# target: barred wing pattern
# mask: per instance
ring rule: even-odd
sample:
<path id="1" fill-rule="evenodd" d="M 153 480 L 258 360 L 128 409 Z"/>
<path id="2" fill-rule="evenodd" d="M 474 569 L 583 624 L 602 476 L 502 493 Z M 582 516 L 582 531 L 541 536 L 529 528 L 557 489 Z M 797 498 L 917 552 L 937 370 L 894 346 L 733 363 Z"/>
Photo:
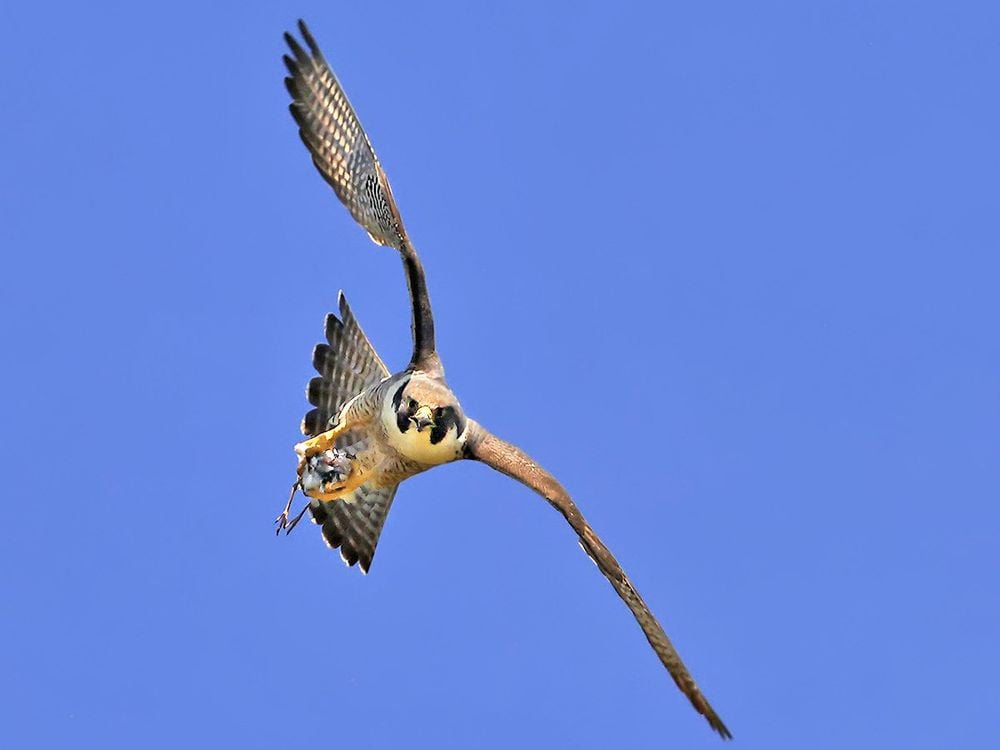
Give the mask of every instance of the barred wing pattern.
<path id="1" fill-rule="evenodd" d="M 406 240 L 405 231 L 386 175 L 343 89 L 305 24 L 299 20 L 299 30 L 308 47 L 308 53 L 291 34 L 285 33 L 285 39 L 295 58 L 284 56 L 284 62 L 290 74 L 284 81 L 293 100 L 289 109 L 299 127 L 299 134 L 312 156 L 314 164 L 355 219 L 376 243 L 402 250 Z"/>
<path id="2" fill-rule="evenodd" d="M 325 542 L 332 548 L 340 548 L 342 558 L 350 567 L 359 562 L 362 572 L 368 573 L 381 532 L 398 486 L 380 487 L 367 483 L 357 488 L 351 495 L 338 500 L 326 502 L 313 500 L 310 505 L 313 521 L 321 526 Z"/>
<path id="3" fill-rule="evenodd" d="M 704 716 L 712 728 L 724 738 L 732 738 L 731 733 L 704 696 L 662 627 L 624 572 L 617 560 L 592 529 L 567 492 L 559 482 L 517 447 L 494 436 L 471 419 L 467 428 L 466 448 L 470 457 L 480 461 L 535 490 L 562 514 L 579 538 L 580 545 L 597 566 L 633 614 L 649 643 L 676 684 L 698 712 Z"/>
<path id="4" fill-rule="evenodd" d="M 389 376 L 389 371 L 376 352 L 355 318 L 342 292 L 338 299 L 340 318 L 331 313 L 326 318 L 325 331 L 328 344 L 318 344 L 313 351 L 313 364 L 319 375 L 310 381 L 307 390 L 307 398 L 315 408 L 308 412 L 302 420 L 301 429 L 306 436 L 314 436 L 327 430 L 330 419 L 336 416 L 344 403 L 368 387 Z"/>

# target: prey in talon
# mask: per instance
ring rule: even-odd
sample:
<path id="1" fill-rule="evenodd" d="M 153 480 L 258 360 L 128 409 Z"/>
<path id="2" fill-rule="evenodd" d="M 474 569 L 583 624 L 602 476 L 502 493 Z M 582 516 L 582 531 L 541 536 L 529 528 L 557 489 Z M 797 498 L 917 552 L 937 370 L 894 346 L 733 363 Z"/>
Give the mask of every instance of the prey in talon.
<path id="1" fill-rule="evenodd" d="M 305 458 L 299 480 L 299 486 L 307 496 L 312 494 L 323 495 L 334 494 L 345 487 L 346 482 L 353 470 L 353 462 L 356 457 L 343 450 L 331 449 Z"/>
<path id="2" fill-rule="evenodd" d="M 467 416 L 445 379 L 444 366 L 436 349 L 434 323 L 423 265 L 405 229 L 387 177 L 348 98 L 304 22 L 298 22 L 301 42 L 290 34 L 284 36 L 291 53 L 283 58 L 290 75 L 284 81 L 292 100 L 290 109 L 314 164 L 339 199 L 376 244 L 393 249 L 403 261 L 411 308 L 412 355 L 408 366 L 392 375 L 356 320 L 342 293 L 338 298 L 339 315 L 329 314 L 325 323 L 325 341 L 314 348 L 312 363 L 318 375 L 310 381 L 306 395 L 313 408 L 305 415 L 300 429 L 310 438 L 296 446 L 300 466 L 292 494 L 299 488 L 310 498 L 307 508 L 330 548 L 339 548 L 343 560 L 367 573 L 399 484 L 416 474 L 458 460 L 477 460 L 536 491 L 567 520 L 582 546 L 635 617 L 660 662 L 693 706 L 723 738 L 732 736 L 700 690 L 669 638 L 610 550 L 604 545 L 561 484 L 516 446 L 504 441 Z M 599 342 L 594 368 L 604 369 L 608 383 L 627 374 L 631 355 L 625 334 L 619 340 Z M 509 341 L 490 333 L 498 362 L 519 356 L 517 333 Z M 558 424 L 541 425 L 532 413 L 521 413 L 526 428 L 559 430 Z M 292 528 L 303 514 L 288 522 L 291 499 L 278 520 L 279 528 Z M 313 293 L 326 285 L 326 269 L 309 285 Z M 539 373 L 540 378 L 570 377 L 572 373 Z M 551 180 L 539 179 L 539 187 L 547 189 Z M 620 362 L 611 357 L 618 346 Z M 474 250 L 474 236 L 466 249 Z"/>
<path id="3" fill-rule="evenodd" d="M 323 499 L 331 500 L 336 498 L 347 490 L 349 486 L 348 481 L 355 472 L 356 455 L 350 451 L 335 448 L 323 450 L 314 449 L 310 451 L 309 440 L 295 447 L 300 456 L 296 482 L 294 483 L 286 506 L 276 520 L 278 534 L 283 529 L 289 534 L 298 523 L 309 505 L 293 518 L 289 518 L 290 508 L 296 492 L 300 490 L 314 502 Z"/>

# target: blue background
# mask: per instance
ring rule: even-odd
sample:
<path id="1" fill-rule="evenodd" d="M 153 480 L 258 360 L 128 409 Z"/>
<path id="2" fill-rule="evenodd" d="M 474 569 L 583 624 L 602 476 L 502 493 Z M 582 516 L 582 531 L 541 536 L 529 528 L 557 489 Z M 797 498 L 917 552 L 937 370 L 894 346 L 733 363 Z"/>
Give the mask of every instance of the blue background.
<path id="1" fill-rule="evenodd" d="M 409 481 L 399 494 L 369 577 L 345 568 L 309 524 L 278 540 L 271 527 L 291 480 L 311 350 L 341 287 L 387 363 L 401 368 L 409 356 L 407 295 L 398 258 L 368 242 L 314 171 L 286 112 L 281 33 L 304 15 L 342 79 L 384 163 L 428 274 L 448 376 L 470 415 L 522 446 L 562 479 L 660 617 L 741 748 L 987 747 L 1000 731 L 998 556 L 1000 380 L 998 222 L 1000 15 L 993 4 L 863 2 L 646 4 L 177 3 L 4 3 L 1 7 L 0 273 L 3 499 L 0 739 L 5 747 L 720 747 L 719 741 L 674 689 L 623 605 L 579 550 L 565 522 L 527 490 L 477 464 L 448 466 Z"/>

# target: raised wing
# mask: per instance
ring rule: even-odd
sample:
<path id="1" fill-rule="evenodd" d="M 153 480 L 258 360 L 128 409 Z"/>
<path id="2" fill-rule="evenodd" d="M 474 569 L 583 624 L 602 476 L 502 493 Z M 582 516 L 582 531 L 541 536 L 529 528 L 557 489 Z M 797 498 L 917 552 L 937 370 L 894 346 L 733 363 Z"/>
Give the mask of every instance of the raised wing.
<path id="1" fill-rule="evenodd" d="M 331 313 L 326 318 L 325 331 L 328 344 L 317 344 L 313 353 L 313 364 L 319 375 L 310 381 L 307 390 L 307 398 L 315 408 L 308 412 L 302 420 L 301 429 L 305 435 L 314 436 L 327 430 L 330 419 L 337 415 L 342 405 L 366 388 L 389 376 L 389 372 L 358 323 L 341 291 L 338 299 L 340 318 Z"/>
<path id="2" fill-rule="evenodd" d="M 311 154 L 315 166 L 353 216 L 376 243 L 397 249 L 403 257 L 412 305 L 412 329 L 414 340 L 413 366 L 431 371 L 441 366 L 435 355 L 433 319 L 423 269 L 415 250 L 409 241 L 387 177 L 358 118 L 345 93 L 304 22 L 299 20 L 298 27 L 308 51 L 291 35 L 286 32 L 285 39 L 293 55 L 283 58 L 290 75 L 284 80 L 292 99 L 289 110 L 299 127 L 300 136 Z"/>
<path id="3" fill-rule="evenodd" d="M 310 508 L 314 523 L 321 525 L 325 542 L 332 548 L 340 548 L 342 558 L 350 567 L 359 562 L 362 572 L 368 573 L 379 538 L 398 486 L 380 487 L 366 482 L 345 498 L 327 502 L 311 499 Z"/>
<path id="4" fill-rule="evenodd" d="M 291 75 L 284 80 L 293 99 L 290 110 L 300 129 L 300 136 L 312 155 L 314 164 L 353 216 L 366 230 L 375 243 L 400 249 L 405 239 L 405 231 L 386 176 L 371 145 L 344 91 L 304 23 L 300 20 L 299 29 L 309 49 L 305 51 L 294 37 L 286 32 L 285 39 L 295 58 L 283 57 Z"/>
<path id="5" fill-rule="evenodd" d="M 632 612 L 653 649 L 677 685 L 696 709 L 723 738 L 732 738 L 731 734 L 701 692 L 662 627 L 634 587 L 613 555 L 589 525 L 569 495 L 559 482 L 517 447 L 498 438 L 470 419 L 466 447 L 469 457 L 479 460 L 535 490 L 563 515 L 579 537 L 580 545 L 596 564 Z"/>

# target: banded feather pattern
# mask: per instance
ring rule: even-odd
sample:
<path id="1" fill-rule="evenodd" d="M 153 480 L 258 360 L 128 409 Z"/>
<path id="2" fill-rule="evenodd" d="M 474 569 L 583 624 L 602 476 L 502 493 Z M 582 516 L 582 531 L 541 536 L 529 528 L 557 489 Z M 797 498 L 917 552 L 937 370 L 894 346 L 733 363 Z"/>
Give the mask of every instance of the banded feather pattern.
<path id="1" fill-rule="evenodd" d="M 338 500 L 326 502 L 314 500 L 309 504 L 314 523 L 321 525 L 324 541 L 332 548 L 340 548 L 341 556 L 350 567 L 358 563 L 362 571 L 368 574 L 379 538 L 398 486 L 382 487 L 365 484 L 359 487 L 349 496 Z"/>
<path id="2" fill-rule="evenodd" d="M 284 80 L 291 97 L 290 112 L 298 125 L 300 137 L 310 152 L 315 166 L 357 222 L 361 224 L 375 243 L 402 250 L 406 240 L 406 234 L 387 177 L 363 128 L 343 89 L 305 24 L 300 19 L 298 28 L 308 48 L 308 53 L 291 34 L 285 33 L 285 39 L 293 55 L 283 58 L 290 75 Z"/>
<path id="3" fill-rule="evenodd" d="M 483 462 L 498 471 L 521 482 L 538 493 L 563 516 L 578 536 L 580 546 L 596 565 L 632 613 L 654 651 L 677 686 L 698 712 L 704 716 L 712 728 L 723 738 L 730 739 L 732 734 L 705 697 L 659 622 L 627 576 L 618 561 L 590 526 L 568 493 L 554 477 L 539 466 L 526 454 L 515 446 L 493 435 L 471 420 L 466 445 L 470 457 Z"/>
<path id="4" fill-rule="evenodd" d="M 325 324 L 326 344 L 317 344 L 313 353 L 313 365 L 319 376 L 312 379 L 307 386 L 307 396 L 309 403 L 316 407 L 307 413 L 302 421 L 301 430 L 305 435 L 314 436 L 327 430 L 330 419 L 336 417 L 341 407 L 349 400 L 370 386 L 389 376 L 389 370 L 378 355 L 353 314 L 342 292 L 338 296 L 339 319 L 335 314 L 328 314 Z"/>
<path id="5" fill-rule="evenodd" d="M 298 444 L 300 489 L 311 499 L 308 507 L 328 546 L 339 549 L 345 562 L 367 573 L 399 483 L 419 473 L 458 459 L 477 460 L 534 490 L 556 509 L 575 532 L 579 543 L 631 612 L 656 655 L 682 693 L 723 739 L 733 736 L 706 699 L 652 611 L 560 483 L 520 449 L 495 436 L 467 417 L 445 381 L 443 365 L 436 349 L 433 317 L 423 266 L 405 231 L 387 176 L 348 98 L 303 21 L 298 21 L 302 43 L 285 33 L 290 54 L 283 57 L 289 75 L 284 82 L 292 98 L 289 108 L 316 168 L 374 242 L 400 251 L 411 301 L 413 352 L 409 366 L 392 377 L 356 321 L 342 293 L 339 298 L 340 317 L 330 314 L 326 321 L 326 343 L 315 346 L 312 363 L 319 375 L 310 381 L 306 394 L 313 407 L 304 417 L 301 430 L 312 438 Z M 320 472 L 320 493 L 311 473 L 308 490 L 302 483 L 304 470 Z M 279 528 L 290 529 L 302 515 L 289 522 L 287 506 L 278 519 Z"/>

